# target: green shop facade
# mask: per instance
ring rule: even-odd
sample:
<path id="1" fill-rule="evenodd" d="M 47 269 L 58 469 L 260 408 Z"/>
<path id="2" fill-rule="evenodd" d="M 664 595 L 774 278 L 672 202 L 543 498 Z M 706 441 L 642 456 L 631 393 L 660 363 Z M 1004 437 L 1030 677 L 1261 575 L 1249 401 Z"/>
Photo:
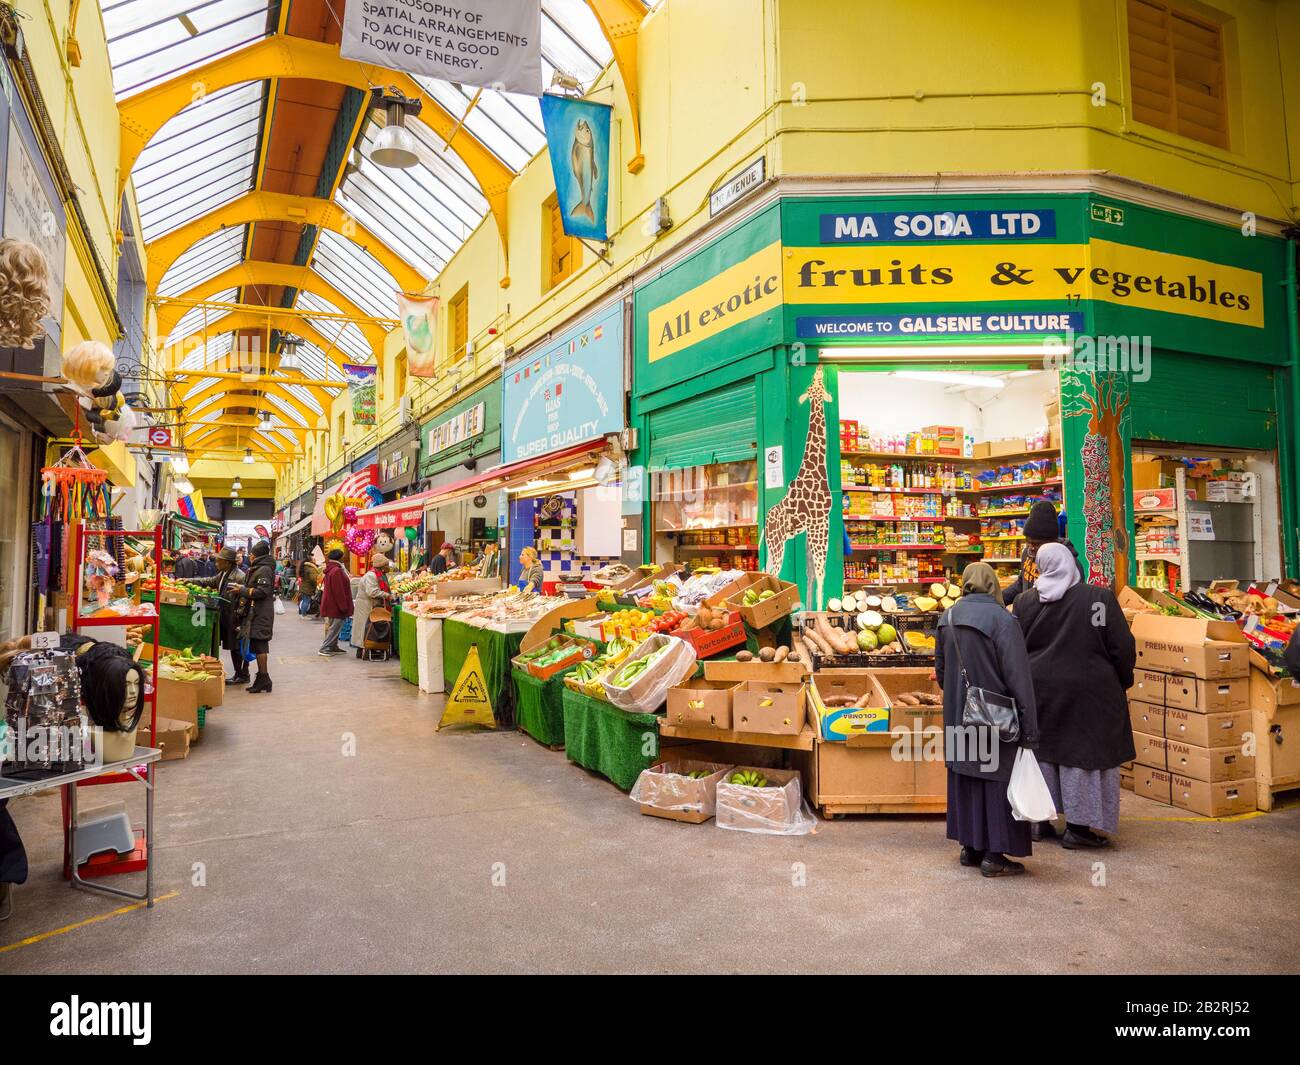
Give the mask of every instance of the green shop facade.
<path id="1" fill-rule="evenodd" d="M 1134 571 L 1131 451 L 1133 440 L 1257 451 L 1275 458 L 1282 561 L 1288 574 L 1298 573 L 1296 416 L 1300 408 L 1294 245 L 1283 238 L 1090 192 L 1009 195 L 773 196 L 721 233 L 643 279 L 634 291 L 631 423 L 638 435 L 633 464 L 647 559 L 706 557 L 708 544 L 682 551 L 683 535 L 674 535 L 676 499 L 719 497 L 718 515 L 742 525 L 750 519 L 736 498 L 749 492 L 762 534 L 755 563 L 799 584 L 807 604 L 821 608 L 843 583 L 845 542 L 840 479 L 839 395 L 842 375 L 900 371 L 1051 370 L 1059 374 L 1065 512 L 1090 581 L 1126 583 Z M 744 530 L 711 538 L 746 544 Z"/>

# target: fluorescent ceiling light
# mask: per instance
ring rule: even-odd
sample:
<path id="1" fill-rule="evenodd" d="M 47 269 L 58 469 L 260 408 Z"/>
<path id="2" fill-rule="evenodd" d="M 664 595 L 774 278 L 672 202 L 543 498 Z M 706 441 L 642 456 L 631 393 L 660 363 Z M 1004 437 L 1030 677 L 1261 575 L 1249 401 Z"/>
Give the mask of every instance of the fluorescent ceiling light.
<path id="1" fill-rule="evenodd" d="M 890 375 L 898 378 L 933 383 L 960 385 L 970 388 L 980 388 L 999 389 L 1005 386 L 1005 381 L 1000 377 L 967 373 L 940 371 L 895 371 Z"/>
<path id="2" fill-rule="evenodd" d="M 1070 350 L 1061 338 L 1051 338 L 1040 342 L 1025 344 L 896 345 L 825 347 L 819 348 L 819 358 L 824 361 L 874 360 L 881 361 L 900 359 L 915 361 L 941 361 L 955 357 L 1015 357 L 1027 359 L 1041 358 L 1046 355 L 1057 355 Z"/>
<path id="3" fill-rule="evenodd" d="M 192 483 L 186 479 L 179 479 L 174 482 L 174 486 L 178 493 L 185 495 L 193 494 L 194 488 Z"/>
<path id="4" fill-rule="evenodd" d="M 586 479 L 592 477 L 595 471 L 595 467 L 587 467 L 569 471 L 568 478 L 571 481 L 577 481 Z"/>

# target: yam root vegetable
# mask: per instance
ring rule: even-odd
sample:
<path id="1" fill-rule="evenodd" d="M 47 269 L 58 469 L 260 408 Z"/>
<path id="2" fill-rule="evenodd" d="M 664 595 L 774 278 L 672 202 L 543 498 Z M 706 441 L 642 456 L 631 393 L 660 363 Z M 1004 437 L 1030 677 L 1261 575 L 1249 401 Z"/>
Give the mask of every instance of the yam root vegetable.
<path id="1" fill-rule="evenodd" d="M 762 662 L 769 663 L 774 661 L 775 653 L 771 647 L 762 647 L 759 652 L 759 657 Z"/>
<path id="2" fill-rule="evenodd" d="M 894 697 L 894 702 L 899 705 L 908 706 L 915 706 L 919 705 L 919 701 L 913 693 L 902 693 Z"/>
<path id="3" fill-rule="evenodd" d="M 797 663 L 802 662 L 801 653 L 797 651 L 793 651 L 789 653 L 786 661 L 793 663 Z"/>
<path id="4" fill-rule="evenodd" d="M 783 646 L 777 648 L 772 659 L 775 662 L 782 662 L 787 660 L 790 654 L 790 648 Z"/>
<path id="5" fill-rule="evenodd" d="M 825 641 L 814 625 L 811 624 L 804 629 L 803 636 L 804 642 L 819 654 L 824 655 L 829 655 L 832 653 L 829 645 Z"/>
<path id="6" fill-rule="evenodd" d="M 748 662 L 753 661 L 754 657 L 750 651 L 746 650 L 742 650 L 736 654 L 736 661 L 741 662 Z"/>
<path id="7" fill-rule="evenodd" d="M 820 627 L 819 632 L 837 654 L 854 654 L 858 652 L 858 648 L 856 638 L 846 630 L 833 626 L 824 618 L 819 618 L 817 623 Z"/>
<path id="8" fill-rule="evenodd" d="M 828 707 L 842 708 L 854 705 L 854 698 L 850 696 L 831 696 L 823 698 L 823 703 Z"/>
<path id="9" fill-rule="evenodd" d="M 874 692 L 868 691 L 859 696 L 852 704 L 855 709 L 865 708 L 871 705 L 874 701 Z"/>

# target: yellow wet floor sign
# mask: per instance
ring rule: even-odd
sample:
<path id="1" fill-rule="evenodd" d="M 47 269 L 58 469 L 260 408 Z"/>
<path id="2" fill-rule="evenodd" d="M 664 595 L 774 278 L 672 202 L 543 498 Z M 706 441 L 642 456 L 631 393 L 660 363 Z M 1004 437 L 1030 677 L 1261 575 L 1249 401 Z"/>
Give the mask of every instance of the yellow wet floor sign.
<path id="1" fill-rule="evenodd" d="M 496 723 L 477 646 L 472 644 L 448 699 L 437 729 L 449 724 L 476 724 L 495 729 Z"/>

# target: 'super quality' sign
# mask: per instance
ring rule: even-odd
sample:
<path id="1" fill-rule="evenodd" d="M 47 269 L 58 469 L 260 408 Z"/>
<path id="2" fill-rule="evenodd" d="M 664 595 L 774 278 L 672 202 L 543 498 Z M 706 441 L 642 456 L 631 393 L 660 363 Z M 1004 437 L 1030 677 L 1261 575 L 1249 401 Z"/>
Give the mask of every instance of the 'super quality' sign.
<path id="1" fill-rule="evenodd" d="M 619 303 L 586 321 L 556 341 L 508 367 L 503 374 L 502 417 L 502 457 L 506 463 L 537 457 L 624 429 L 624 378 L 623 305 Z"/>

